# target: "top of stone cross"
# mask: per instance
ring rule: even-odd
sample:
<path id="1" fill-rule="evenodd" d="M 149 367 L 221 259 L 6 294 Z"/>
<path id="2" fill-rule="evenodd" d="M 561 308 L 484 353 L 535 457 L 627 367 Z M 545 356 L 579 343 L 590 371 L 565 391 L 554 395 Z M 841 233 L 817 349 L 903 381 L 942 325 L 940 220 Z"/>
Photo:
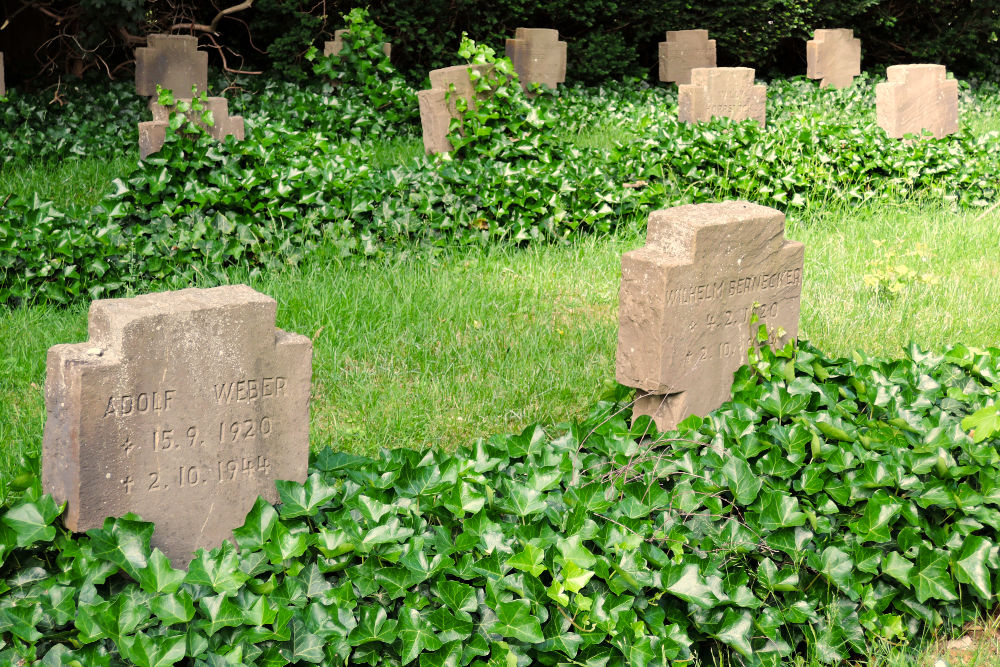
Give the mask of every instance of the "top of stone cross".
<path id="1" fill-rule="evenodd" d="M 137 92 L 142 96 L 156 96 L 156 86 L 171 90 L 178 98 L 189 98 L 193 87 L 197 87 L 198 93 L 207 91 L 208 85 L 207 80 L 208 54 L 204 51 L 198 50 L 198 37 L 187 35 L 150 34 L 147 38 L 147 47 L 136 48 L 136 69 L 135 76 Z"/>
<path id="2" fill-rule="evenodd" d="M 876 85 L 876 103 L 877 121 L 890 137 L 900 138 L 909 133 L 918 134 L 928 129 L 937 139 L 958 131 L 958 82 L 954 79 L 948 79 L 945 66 L 937 64 L 890 65 L 887 69 L 887 81 Z"/>
<path id="3" fill-rule="evenodd" d="M 844 88 L 851 85 L 854 77 L 860 75 L 861 43 L 859 39 L 855 38 L 851 29 L 816 29 L 814 39 L 807 42 L 807 77 L 813 79 L 821 79 L 821 87 L 831 86 L 837 88 Z"/>
<path id="4" fill-rule="evenodd" d="M 659 80 L 683 85 L 691 82 L 691 71 L 695 68 L 716 67 L 716 41 L 708 39 L 708 30 L 692 29 L 677 31 L 666 31 L 666 41 L 659 43 Z"/>

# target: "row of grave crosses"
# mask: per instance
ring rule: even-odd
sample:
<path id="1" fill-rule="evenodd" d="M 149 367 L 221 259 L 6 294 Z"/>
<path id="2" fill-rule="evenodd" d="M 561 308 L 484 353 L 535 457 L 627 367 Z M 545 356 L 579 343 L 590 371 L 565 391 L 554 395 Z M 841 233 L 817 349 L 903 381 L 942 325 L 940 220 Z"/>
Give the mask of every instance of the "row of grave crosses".
<path id="1" fill-rule="evenodd" d="M 678 121 L 685 122 L 707 121 L 715 117 L 766 122 L 766 86 L 755 83 L 755 70 L 748 67 L 716 67 L 716 44 L 705 30 L 667 31 L 665 41 L 659 44 L 659 80 L 678 84 Z M 943 65 L 922 64 L 889 66 L 886 82 L 876 85 L 877 122 L 892 138 L 927 130 L 939 138 L 958 131 L 957 80 L 948 79 Z M 148 46 L 136 50 L 136 85 L 138 94 L 148 97 L 153 120 L 139 124 L 140 158 L 144 158 L 162 148 L 171 108 L 161 106 L 156 98 L 157 86 L 173 91 L 176 100 L 190 102 L 188 95 L 207 91 L 207 53 L 199 50 L 195 36 L 154 34 L 148 36 Z M 488 65 L 462 65 L 430 71 L 431 88 L 418 93 L 425 151 L 429 154 L 452 151 L 447 135 L 451 119 L 462 119 L 455 102 L 462 97 L 471 105 L 490 92 L 476 94 L 469 74 L 476 69 L 480 76 L 488 74 Z M 527 91 L 535 83 L 554 89 L 565 80 L 567 44 L 559 39 L 557 30 L 517 28 L 514 38 L 506 40 L 506 52 Z M 821 80 L 821 86 L 848 87 L 860 73 L 861 44 L 850 29 L 816 30 L 814 39 L 807 42 L 807 77 Z M 245 137 L 243 117 L 229 116 L 227 99 L 209 96 L 204 106 L 212 113 L 214 124 L 206 127 L 199 112 L 188 111 L 189 119 L 203 126 L 216 139 Z M 334 40 L 325 43 L 325 55 L 335 55 L 341 51 L 346 30 L 337 30 Z M 3 56 L 0 52 L 0 96 L 4 96 Z M 387 57 L 391 52 L 391 43 L 382 45 Z"/>

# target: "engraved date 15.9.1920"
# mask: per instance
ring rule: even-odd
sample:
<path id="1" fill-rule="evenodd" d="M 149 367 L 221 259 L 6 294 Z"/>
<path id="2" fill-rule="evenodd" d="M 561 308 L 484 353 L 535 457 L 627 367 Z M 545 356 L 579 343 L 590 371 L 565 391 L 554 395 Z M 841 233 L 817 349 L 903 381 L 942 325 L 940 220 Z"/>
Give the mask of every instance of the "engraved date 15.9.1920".
<path id="1" fill-rule="evenodd" d="M 213 443 L 205 441 L 206 437 L 218 444 L 237 443 L 269 437 L 273 429 L 271 417 L 264 416 L 259 418 L 220 422 L 209 429 L 207 434 L 196 426 L 192 425 L 185 428 L 154 428 L 152 435 L 153 452 L 177 451 L 197 446 L 202 447 Z"/>

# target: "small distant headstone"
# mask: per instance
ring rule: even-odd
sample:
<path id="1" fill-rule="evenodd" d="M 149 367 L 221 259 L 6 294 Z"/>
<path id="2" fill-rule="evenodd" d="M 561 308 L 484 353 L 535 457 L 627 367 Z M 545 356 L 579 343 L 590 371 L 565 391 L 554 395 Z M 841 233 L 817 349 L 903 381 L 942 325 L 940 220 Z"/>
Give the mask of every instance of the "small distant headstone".
<path id="1" fill-rule="evenodd" d="M 211 136 L 220 141 L 229 136 L 233 136 L 238 140 L 243 140 L 245 135 L 244 119 L 240 116 L 229 116 L 227 99 L 220 97 L 209 97 L 203 103 L 212 113 L 214 125 L 208 126 L 202 122 L 201 112 L 188 111 L 187 116 L 208 131 Z M 172 109 L 154 102 L 149 105 L 153 115 L 153 121 L 139 122 L 139 144 L 140 158 L 144 159 L 162 148 L 169 119 L 169 115 Z M 192 100 L 179 100 L 191 103 Z"/>
<path id="2" fill-rule="evenodd" d="M 754 83 L 755 70 L 751 68 L 735 67 L 696 68 L 692 70 L 690 84 L 679 85 L 678 117 L 681 122 L 697 122 L 708 121 L 715 117 L 725 117 L 736 121 L 752 119 L 764 125 L 766 121 L 766 86 Z"/>
<path id="3" fill-rule="evenodd" d="M 696 68 L 716 68 L 716 41 L 708 39 L 708 30 L 692 29 L 693 30 L 666 31 L 666 42 L 659 42 L 659 81 L 674 82 L 678 84 L 691 84 L 691 71 Z"/>
<path id="4" fill-rule="evenodd" d="M 802 283 L 804 245 L 784 239 L 784 215 L 776 210 L 743 201 L 679 206 L 649 214 L 646 245 L 623 255 L 616 374 L 618 382 L 641 390 L 633 409 L 633 415 L 651 415 L 660 430 L 670 429 L 689 414 L 707 415 L 729 398 L 734 372 L 746 361 L 749 348 L 756 339 L 757 328 L 750 323 L 753 313 L 765 325 L 774 343 L 783 344 L 797 333 Z M 777 339 L 779 326 L 785 333 Z"/>
<path id="5" fill-rule="evenodd" d="M 923 130 L 929 130 L 937 139 L 958 131 L 958 80 L 946 78 L 946 66 L 933 64 L 893 65 L 887 68 L 887 82 L 876 85 L 876 105 L 877 121 L 890 137 L 900 138 L 907 134 L 921 134 Z"/>
<path id="6" fill-rule="evenodd" d="M 340 29 L 335 31 L 334 36 L 334 40 L 324 42 L 324 56 L 338 55 L 343 47 L 343 36 L 350 31 L 346 29 Z M 386 57 L 391 57 L 391 43 L 386 42 L 382 44 L 382 50 Z"/>
<path id="7" fill-rule="evenodd" d="M 821 80 L 821 87 L 831 86 L 838 89 L 850 86 L 853 82 L 854 77 L 860 75 L 861 51 L 861 41 L 855 38 L 851 29 L 817 29 L 814 34 L 814 39 L 807 42 L 807 78 Z"/>
<path id="8" fill-rule="evenodd" d="M 567 43 L 559 40 L 558 29 L 522 28 L 518 27 L 515 32 L 515 37 L 506 41 L 505 54 L 511 60 L 523 87 L 527 88 L 529 84 L 536 83 L 555 89 L 559 83 L 565 82 Z"/>
<path id="9" fill-rule="evenodd" d="M 451 151 L 453 147 L 447 137 L 449 125 L 452 118 L 462 118 L 456 106 L 456 102 L 459 98 L 464 99 L 470 104 L 474 104 L 477 97 L 470 73 L 474 69 L 485 77 L 491 69 L 492 65 L 461 65 L 430 71 L 431 89 L 418 91 L 418 99 L 423 135 L 423 141 L 426 153 L 431 154 Z"/>
<path id="10" fill-rule="evenodd" d="M 3 52 L 0 52 L 0 97 L 6 96 L 6 94 L 4 68 Z"/>
<path id="11" fill-rule="evenodd" d="M 89 315 L 89 340 L 85 343 L 55 345 L 48 351 L 42 473 L 43 488 L 59 502 L 67 501 L 64 525 L 77 532 L 101 526 L 104 518 L 133 512 L 156 524 L 152 542 L 176 563 L 187 565 L 195 549 L 216 547 L 241 524 L 258 496 L 276 502 L 275 479 L 305 481 L 308 455 L 311 340 L 275 328 L 276 301 L 241 284 L 210 289 L 192 289 L 92 302 Z"/>
<path id="12" fill-rule="evenodd" d="M 177 97 L 189 97 L 195 85 L 198 93 L 207 91 L 208 53 L 198 50 L 198 37 L 186 35 L 150 34 L 147 38 L 147 47 L 136 48 L 136 67 L 135 78 L 138 95 L 147 97 L 156 95 L 156 86 L 171 90 Z"/>

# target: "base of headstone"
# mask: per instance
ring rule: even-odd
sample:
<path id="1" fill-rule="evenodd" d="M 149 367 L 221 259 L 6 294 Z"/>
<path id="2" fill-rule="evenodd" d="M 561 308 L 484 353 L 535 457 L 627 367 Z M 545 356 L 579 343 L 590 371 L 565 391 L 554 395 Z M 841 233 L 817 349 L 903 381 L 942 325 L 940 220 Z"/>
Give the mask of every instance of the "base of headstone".
<path id="1" fill-rule="evenodd" d="M 449 152 L 454 148 L 447 137 L 451 119 L 461 119 L 462 115 L 455 104 L 458 99 L 463 99 L 470 105 L 481 99 L 488 97 L 490 92 L 477 93 L 469 72 L 476 70 L 480 76 L 488 76 L 492 69 L 492 65 L 479 64 L 475 65 L 462 65 L 434 70 L 429 73 L 432 88 L 417 92 L 425 151 L 428 155 L 438 153 Z"/>
<path id="2" fill-rule="evenodd" d="M 214 138 L 221 141 L 230 135 L 241 141 L 245 138 L 244 119 L 240 116 L 228 116 L 228 101 L 221 97 L 209 97 L 204 102 L 207 109 L 212 112 L 214 125 L 208 126 L 202 121 L 201 112 L 189 111 L 187 117 L 206 130 Z M 151 101 L 149 105 L 154 120 L 139 123 L 139 146 L 140 160 L 162 149 L 169 118 L 172 109 Z M 176 100 L 190 103 L 192 100 Z"/>

